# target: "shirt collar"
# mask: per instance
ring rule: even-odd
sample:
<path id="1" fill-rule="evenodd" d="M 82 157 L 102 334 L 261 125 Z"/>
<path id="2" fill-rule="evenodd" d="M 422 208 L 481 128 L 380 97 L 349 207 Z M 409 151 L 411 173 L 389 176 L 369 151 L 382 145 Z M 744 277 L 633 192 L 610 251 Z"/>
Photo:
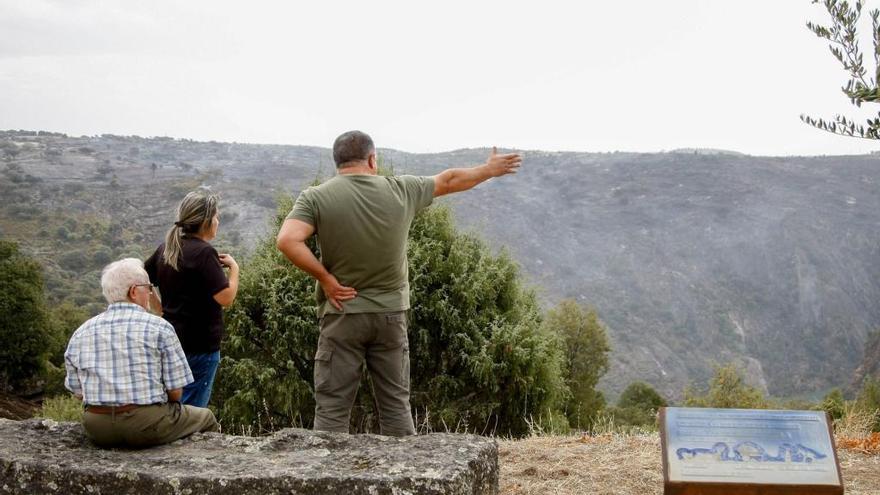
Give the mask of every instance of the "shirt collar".
<path id="1" fill-rule="evenodd" d="M 111 303 L 107 308 L 107 311 L 127 309 L 134 309 L 145 312 L 146 310 L 142 307 L 132 302 L 126 301 L 122 301 L 120 302 Z"/>

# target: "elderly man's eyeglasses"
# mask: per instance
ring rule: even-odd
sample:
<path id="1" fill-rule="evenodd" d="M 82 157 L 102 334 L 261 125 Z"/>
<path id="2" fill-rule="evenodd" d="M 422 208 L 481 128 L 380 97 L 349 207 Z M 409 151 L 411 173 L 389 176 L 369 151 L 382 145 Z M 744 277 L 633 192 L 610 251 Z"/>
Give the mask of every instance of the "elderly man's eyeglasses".
<path id="1" fill-rule="evenodd" d="M 148 284 L 136 284 L 131 287 L 147 287 L 149 292 L 152 293 L 155 286 L 152 284 L 150 283 L 146 283 Z"/>

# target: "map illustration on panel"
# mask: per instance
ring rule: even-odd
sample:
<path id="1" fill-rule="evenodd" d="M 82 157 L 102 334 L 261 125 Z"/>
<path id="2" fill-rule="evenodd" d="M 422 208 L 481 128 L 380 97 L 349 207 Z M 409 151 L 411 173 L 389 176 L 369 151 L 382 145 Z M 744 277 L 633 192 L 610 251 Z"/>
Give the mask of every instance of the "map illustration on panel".
<path id="1" fill-rule="evenodd" d="M 824 412 L 719 409 L 666 408 L 665 429 L 669 480 L 675 482 L 695 481 L 714 482 L 821 485 L 838 485 L 840 481 L 826 418 Z"/>

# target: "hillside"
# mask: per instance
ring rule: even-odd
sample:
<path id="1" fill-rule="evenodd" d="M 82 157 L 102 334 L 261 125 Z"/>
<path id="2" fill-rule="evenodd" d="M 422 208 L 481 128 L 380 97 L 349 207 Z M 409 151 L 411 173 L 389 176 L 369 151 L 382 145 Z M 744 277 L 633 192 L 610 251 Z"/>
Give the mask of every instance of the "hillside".
<path id="1" fill-rule="evenodd" d="M 440 200 L 452 206 L 460 224 L 511 252 L 548 305 L 568 296 L 595 307 L 609 328 L 613 344 L 612 369 L 601 385 L 613 395 L 634 379 L 644 379 L 674 398 L 690 383 L 701 384 L 711 375 L 713 363 L 733 361 L 746 367 L 751 381 L 776 395 L 819 394 L 831 387 L 848 385 L 863 355 L 868 331 L 880 327 L 880 228 L 880 159 L 871 156 L 763 158 L 729 153 L 678 152 L 651 154 L 613 153 L 553 153 L 527 150 L 521 173 L 479 186 L 478 190 Z M 240 257 L 264 232 L 277 195 L 295 193 L 316 178 L 333 174 L 329 150 L 311 147 L 243 144 L 115 136 L 81 137 L 9 131 L 0 135 L 0 237 L 18 241 L 47 266 L 47 284 L 54 300 L 68 299 L 98 311 L 98 271 L 105 262 L 127 254 L 144 256 L 159 243 L 185 190 L 207 184 L 222 195 L 220 236 L 215 244 Z M 382 149 L 383 160 L 398 173 L 434 174 L 446 167 L 474 164 L 484 160 L 487 150 L 462 150 L 437 154 L 412 154 Z"/>

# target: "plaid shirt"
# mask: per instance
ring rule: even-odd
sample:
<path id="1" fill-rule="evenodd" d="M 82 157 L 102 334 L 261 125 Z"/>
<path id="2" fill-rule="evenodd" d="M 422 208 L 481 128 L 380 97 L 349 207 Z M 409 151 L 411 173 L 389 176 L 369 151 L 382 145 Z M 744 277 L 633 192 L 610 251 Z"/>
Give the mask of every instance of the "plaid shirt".
<path id="1" fill-rule="evenodd" d="M 133 303 L 122 302 L 109 305 L 107 310 L 84 323 L 71 337 L 65 356 L 66 376 L 65 387 L 75 394 L 81 395 L 85 404 L 95 405 L 150 404 L 167 402 L 166 390 L 178 389 L 194 381 L 193 377 L 174 329 L 168 322 Z"/>

